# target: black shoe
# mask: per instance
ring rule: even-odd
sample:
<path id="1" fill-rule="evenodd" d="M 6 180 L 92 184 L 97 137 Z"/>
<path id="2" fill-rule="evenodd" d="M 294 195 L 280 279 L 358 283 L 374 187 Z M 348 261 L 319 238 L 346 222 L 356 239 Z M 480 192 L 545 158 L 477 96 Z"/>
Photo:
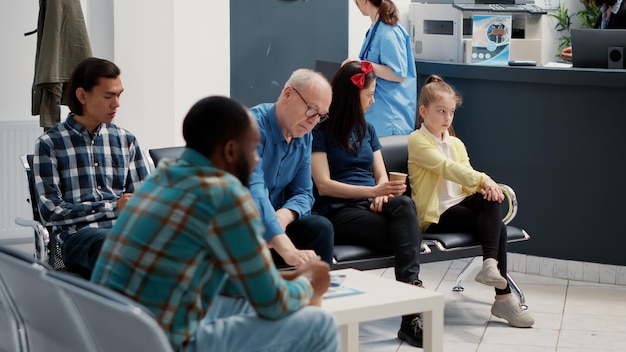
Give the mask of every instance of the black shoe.
<path id="1" fill-rule="evenodd" d="M 403 317 L 401 327 L 398 333 L 398 338 L 406 342 L 412 346 L 422 348 L 423 346 L 423 321 L 421 315 L 417 315 L 412 318 L 408 317 Z"/>
<path id="2" fill-rule="evenodd" d="M 418 279 L 415 279 L 410 282 L 411 285 L 417 286 L 421 288 L 425 288 L 425 286 L 424 286 L 422 281 Z"/>

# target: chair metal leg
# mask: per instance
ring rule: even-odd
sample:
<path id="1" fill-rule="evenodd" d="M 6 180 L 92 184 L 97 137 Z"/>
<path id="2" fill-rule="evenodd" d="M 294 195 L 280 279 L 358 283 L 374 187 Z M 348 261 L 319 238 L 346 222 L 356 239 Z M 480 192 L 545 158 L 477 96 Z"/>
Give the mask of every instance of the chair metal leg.
<path id="1" fill-rule="evenodd" d="M 479 257 L 474 257 L 468 262 L 458 275 L 456 280 L 455 285 L 452 289 L 452 291 L 457 292 L 462 292 L 465 290 L 464 289 L 461 285 L 462 280 L 464 280 L 470 272 L 472 272 L 473 267 L 478 266 L 476 265 L 481 265 L 481 261 L 478 261 Z"/>
<path id="2" fill-rule="evenodd" d="M 47 262 L 48 258 L 48 253 L 47 249 L 50 238 L 48 230 L 42 225 L 38 222 L 33 220 L 16 217 L 15 222 L 18 226 L 30 227 L 34 230 L 35 246 L 34 258 L 40 261 Z"/>
<path id="3" fill-rule="evenodd" d="M 520 303 L 523 310 L 527 310 L 529 308 L 528 307 L 525 303 L 525 297 L 522 291 L 516 283 L 508 272 L 507 273 L 506 278 L 511 288 L 519 298 Z"/>

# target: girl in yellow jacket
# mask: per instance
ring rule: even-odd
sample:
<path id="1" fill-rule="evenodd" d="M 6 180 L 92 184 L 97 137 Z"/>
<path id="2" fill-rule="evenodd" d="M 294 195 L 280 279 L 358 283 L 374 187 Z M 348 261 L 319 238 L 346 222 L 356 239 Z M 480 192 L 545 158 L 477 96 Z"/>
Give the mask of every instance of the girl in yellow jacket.
<path id="1" fill-rule="evenodd" d="M 419 223 L 423 233 L 471 232 L 476 234 L 480 240 L 483 250 L 483 267 L 476 277 L 476 281 L 495 287 L 496 299 L 491 310 L 493 315 L 507 320 L 510 325 L 517 327 L 531 327 L 535 322 L 528 312 L 522 309 L 516 297 L 512 294 L 506 278 L 507 238 L 506 227 L 501 220 L 500 204 L 505 198 L 500 186 L 486 174 L 475 170 L 470 165 L 468 153 L 463 142 L 453 135 L 452 124 L 456 108 L 462 102 L 455 90 L 438 76 L 430 76 L 421 90 L 418 102 L 418 129 L 410 134 L 408 145 L 409 153 L 408 168 L 413 200 L 416 204 Z"/>

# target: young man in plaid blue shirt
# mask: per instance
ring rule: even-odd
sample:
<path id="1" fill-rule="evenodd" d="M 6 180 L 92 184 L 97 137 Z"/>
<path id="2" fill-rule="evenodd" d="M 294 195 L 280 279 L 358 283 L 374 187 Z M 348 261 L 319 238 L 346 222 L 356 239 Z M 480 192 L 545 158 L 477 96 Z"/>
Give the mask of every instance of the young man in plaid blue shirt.
<path id="1" fill-rule="evenodd" d="M 187 146 L 176 160 L 162 162 L 131 198 L 105 242 L 91 280 L 128 296 L 142 304 L 154 314 L 176 351 L 211 351 L 230 352 L 263 351 L 336 352 L 338 348 L 338 329 L 332 316 L 317 306 L 330 284 L 329 265 L 316 256 L 292 271 L 277 271 L 266 243 L 263 238 L 264 228 L 260 214 L 246 186 L 258 158 L 256 147 L 260 139 L 259 128 L 247 109 L 237 102 L 225 97 L 208 97 L 195 104 L 184 119 L 183 132 Z M 239 293 L 238 297 L 219 296 L 224 291 Z"/>
<path id="2" fill-rule="evenodd" d="M 60 240 L 63 259 L 66 267 L 84 277 L 89 278 L 105 237 L 110 230 L 119 212 L 148 173 L 139 146 L 133 134 L 112 124 L 123 88 L 118 67 L 110 61 L 96 58 L 88 58 L 79 63 L 72 75 L 67 87 L 70 113 L 65 121 L 49 129 L 36 141 L 33 165 L 40 213 L 47 226 L 53 226 L 53 236 Z"/>

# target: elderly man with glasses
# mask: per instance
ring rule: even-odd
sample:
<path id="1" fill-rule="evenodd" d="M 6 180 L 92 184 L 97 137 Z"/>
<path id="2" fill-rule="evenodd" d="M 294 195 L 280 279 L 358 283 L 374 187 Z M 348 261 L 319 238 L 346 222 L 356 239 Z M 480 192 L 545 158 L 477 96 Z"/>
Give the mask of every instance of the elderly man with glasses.
<path id="1" fill-rule="evenodd" d="M 295 70 L 285 84 L 276 103 L 259 104 L 251 109 L 256 118 L 261 133 L 261 140 L 257 148 L 259 159 L 250 181 L 250 190 L 259 209 L 266 228 L 264 238 L 274 251 L 274 259 L 279 266 L 284 263 L 297 267 L 318 256 L 332 266 L 334 232 L 332 224 L 324 217 L 310 214 L 314 199 L 312 193 L 311 165 L 312 129 L 318 124 L 326 120 L 332 97 L 332 90 L 326 78 L 319 73 L 308 69 Z"/>

